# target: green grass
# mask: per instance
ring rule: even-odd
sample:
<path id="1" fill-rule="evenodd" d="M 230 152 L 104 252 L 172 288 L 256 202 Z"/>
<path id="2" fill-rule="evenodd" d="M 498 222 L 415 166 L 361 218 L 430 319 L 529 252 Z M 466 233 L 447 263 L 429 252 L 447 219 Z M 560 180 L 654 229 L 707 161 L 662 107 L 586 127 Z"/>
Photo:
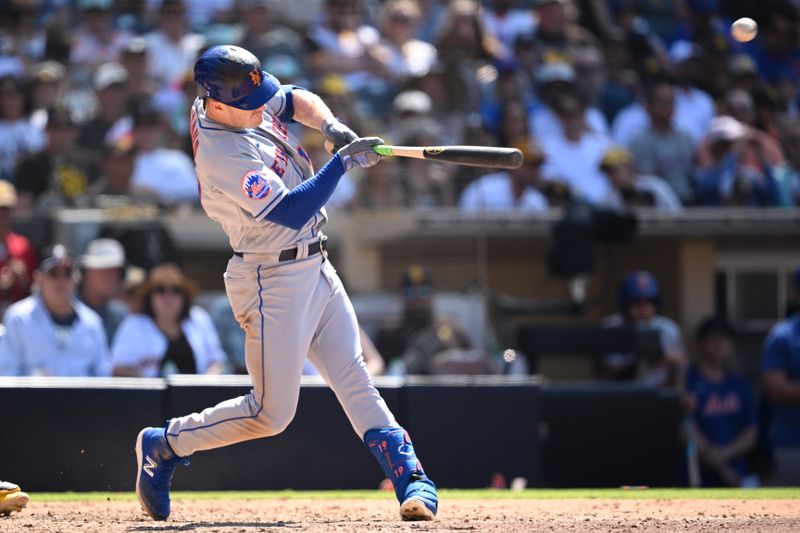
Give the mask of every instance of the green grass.
<path id="1" fill-rule="evenodd" d="M 762 499 L 800 499 L 800 488 L 719 489 L 660 489 L 528 489 L 520 492 L 504 490 L 480 489 L 440 489 L 440 498 L 444 500 L 451 499 L 528 499 L 532 500 L 588 498 L 599 499 L 739 499 L 743 500 Z M 172 497 L 177 500 L 226 499 L 236 500 L 291 499 L 393 499 L 393 493 L 385 491 L 372 490 L 368 491 L 230 491 L 208 492 L 173 492 Z M 133 492 L 65 492 L 63 493 L 31 493 L 32 501 L 126 501 L 135 499 Z"/>

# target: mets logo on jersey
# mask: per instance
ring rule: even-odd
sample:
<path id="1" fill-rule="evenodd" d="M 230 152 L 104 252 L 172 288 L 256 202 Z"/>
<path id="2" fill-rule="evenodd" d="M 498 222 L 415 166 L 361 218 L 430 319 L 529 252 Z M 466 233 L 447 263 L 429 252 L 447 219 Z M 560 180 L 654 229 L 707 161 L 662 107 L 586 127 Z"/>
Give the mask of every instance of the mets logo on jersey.
<path id="1" fill-rule="evenodd" d="M 270 192 L 270 187 L 265 177 L 257 171 L 249 171 L 243 176 L 242 183 L 242 191 L 251 199 L 257 200 L 265 198 Z"/>

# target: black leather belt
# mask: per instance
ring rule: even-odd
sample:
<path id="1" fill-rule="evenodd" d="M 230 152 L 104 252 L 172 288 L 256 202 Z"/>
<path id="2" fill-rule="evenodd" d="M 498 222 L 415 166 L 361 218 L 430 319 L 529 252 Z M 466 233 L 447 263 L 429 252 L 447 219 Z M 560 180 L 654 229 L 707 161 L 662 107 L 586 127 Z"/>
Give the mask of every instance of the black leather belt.
<path id="1" fill-rule="evenodd" d="M 327 236 L 323 236 L 318 240 L 308 245 L 308 257 L 318 254 L 327 249 L 326 243 L 327 239 Z M 281 250 L 278 260 L 281 262 L 296 260 L 298 254 L 298 250 L 297 246 L 292 248 Z M 234 256 L 243 257 L 245 253 L 239 252 L 234 252 Z"/>

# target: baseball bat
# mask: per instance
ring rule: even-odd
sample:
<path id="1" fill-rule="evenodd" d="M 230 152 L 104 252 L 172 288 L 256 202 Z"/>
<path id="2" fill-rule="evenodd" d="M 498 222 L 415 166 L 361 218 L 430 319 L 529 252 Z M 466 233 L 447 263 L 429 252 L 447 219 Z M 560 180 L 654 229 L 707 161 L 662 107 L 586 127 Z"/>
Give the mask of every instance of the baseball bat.
<path id="1" fill-rule="evenodd" d="M 433 146 L 419 147 L 407 146 L 377 145 L 373 149 L 379 154 L 385 156 L 405 157 L 430 160 L 468 166 L 511 169 L 519 168 L 523 162 L 523 155 L 519 149 L 502 147 L 468 146 L 463 145 L 445 146 Z"/>

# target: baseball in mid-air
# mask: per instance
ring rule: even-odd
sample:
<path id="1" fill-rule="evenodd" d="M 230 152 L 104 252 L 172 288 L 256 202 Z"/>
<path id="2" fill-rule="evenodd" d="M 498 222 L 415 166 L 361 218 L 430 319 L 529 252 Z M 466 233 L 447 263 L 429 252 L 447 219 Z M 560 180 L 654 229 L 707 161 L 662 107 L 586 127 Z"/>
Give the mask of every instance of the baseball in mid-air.
<path id="1" fill-rule="evenodd" d="M 758 32 L 758 28 L 757 24 L 753 19 L 746 17 L 736 20 L 731 27 L 731 34 L 734 39 L 739 42 L 748 42 L 754 39 Z"/>

